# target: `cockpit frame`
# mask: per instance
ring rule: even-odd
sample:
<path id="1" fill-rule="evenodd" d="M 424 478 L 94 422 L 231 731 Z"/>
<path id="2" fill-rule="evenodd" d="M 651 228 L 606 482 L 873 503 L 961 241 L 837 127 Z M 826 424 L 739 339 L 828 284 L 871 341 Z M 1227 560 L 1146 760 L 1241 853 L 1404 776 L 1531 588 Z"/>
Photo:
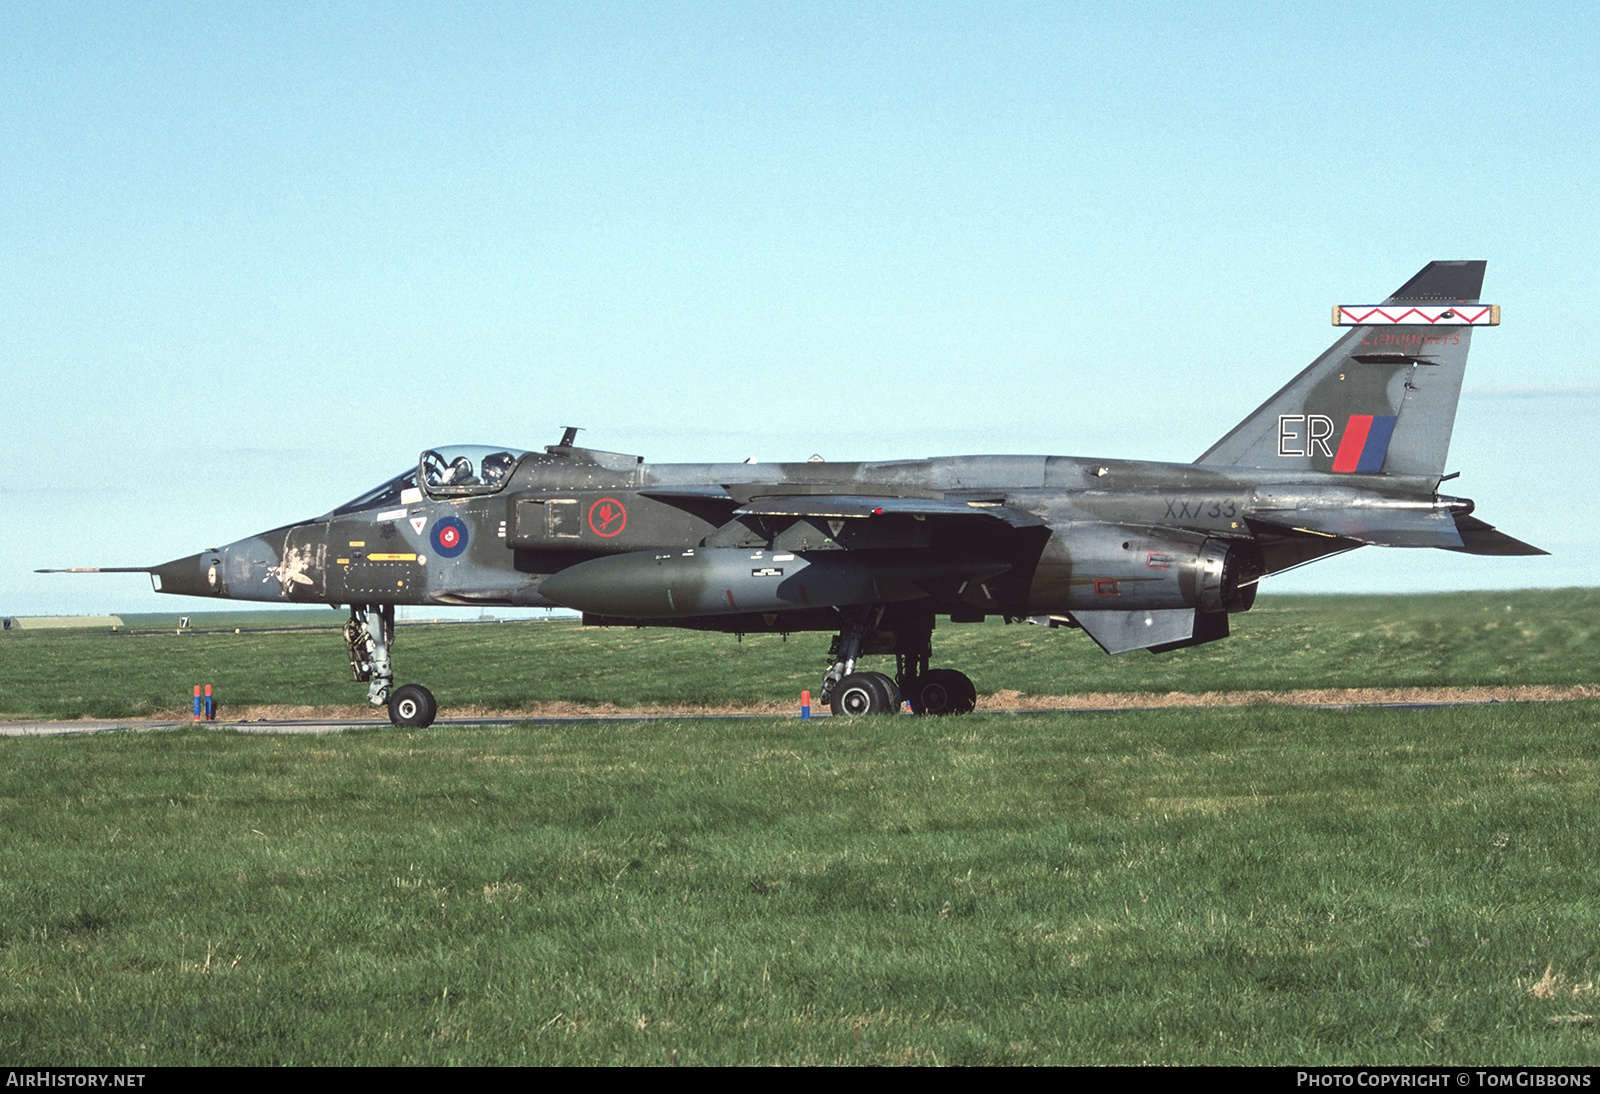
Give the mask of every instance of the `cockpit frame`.
<path id="1" fill-rule="evenodd" d="M 497 493 L 506 486 L 520 461 L 529 454 L 523 450 L 483 445 L 454 445 L 425 450 L 420 456 L 416 473 L 417 482 L 430 497 L 443 498 L 482 496 Z"/>

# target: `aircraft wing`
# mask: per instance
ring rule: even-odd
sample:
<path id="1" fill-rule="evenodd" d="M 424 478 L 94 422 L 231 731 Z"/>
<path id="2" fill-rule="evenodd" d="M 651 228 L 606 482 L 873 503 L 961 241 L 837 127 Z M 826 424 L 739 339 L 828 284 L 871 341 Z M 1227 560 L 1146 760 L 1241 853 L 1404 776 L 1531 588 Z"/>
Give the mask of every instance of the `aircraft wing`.
<path id="1" fill-rule="evenodd" d="M 638 491 L 641 496 L 667 501 L 682 500 L 704 500 L 730 502 L 735 500 L 723 486 L 715 484 L 688 484 L 684 485 L 658 486 L 647 487 Z"/>
<path id="2" fill-rule="evenodd" d="M 752 498 L 734 511 L 737 515 L 786 516 L 843 519 L 855 519 L 883 515 L 908 515 L 916 517 L 980 517 L 1000 521 L 1015 527 L 1035 527 L 1043 525 L 1045 521 L 1031 513 L 1006 506 L 1002 499 L 982 499 L 887 497 L 863 495 L 831 494 L 825 495 L 775 496 Z"/>

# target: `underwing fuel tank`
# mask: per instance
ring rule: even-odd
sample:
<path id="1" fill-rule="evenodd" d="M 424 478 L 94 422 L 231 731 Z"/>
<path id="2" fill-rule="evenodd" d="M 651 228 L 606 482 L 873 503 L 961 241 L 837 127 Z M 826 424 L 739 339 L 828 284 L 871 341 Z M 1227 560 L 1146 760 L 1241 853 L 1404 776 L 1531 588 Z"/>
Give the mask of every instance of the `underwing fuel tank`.
<path id="1" fill-rule="evenodd" d="M 964 579 L 984 580 L 1008 567 L 993 564 L 933 563 L 882 557 L 869 559 L 851 555 L 811 558 L 791 553 L 741 548 L 699 548 L 667 552 L 636 552 L 583 562 L 550 576 L 539 585 L 538 593 L 549 601 L 587 613 L 628 618 L 667 618 L 792 610 L 828 606 L 904 601 L 926 598 L 941 585 Z"/>

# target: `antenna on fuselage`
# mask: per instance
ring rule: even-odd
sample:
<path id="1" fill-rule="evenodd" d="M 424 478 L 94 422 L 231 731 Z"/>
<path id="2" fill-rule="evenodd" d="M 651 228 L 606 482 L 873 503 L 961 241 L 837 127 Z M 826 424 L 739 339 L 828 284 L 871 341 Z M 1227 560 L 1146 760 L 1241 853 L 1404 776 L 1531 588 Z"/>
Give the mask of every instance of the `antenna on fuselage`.
<path id="1" fill-rule="evenodd" d="M 560 441 L 558 447 L 569 447 L 573 445 L 576 439 L 576 436 L 582 427 L 578 427 L 566 426 Z"/>

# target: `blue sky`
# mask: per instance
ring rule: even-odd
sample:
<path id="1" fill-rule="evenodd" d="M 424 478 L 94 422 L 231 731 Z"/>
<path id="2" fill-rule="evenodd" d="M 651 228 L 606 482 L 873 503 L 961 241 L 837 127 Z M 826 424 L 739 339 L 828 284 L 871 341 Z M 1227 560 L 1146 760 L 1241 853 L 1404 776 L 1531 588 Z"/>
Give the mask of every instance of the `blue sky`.
<path id="1" fill-rule="evenodd" d="M 1034 452 L 1191 460 L 1332 341 L 1328 306 L 1380 299 L 1432 258 L 1488 258 L 1485 298 L 1504 306 L 1504 326 L 1477 335 L 1450 463 L 1484 518 L 1556 553 L 1547 560 L 1479 560 L 1434 552 L 1364 551 L 1284 577 L 1270 589 L 1364 591 L 1593 584 L 1586 500 L 1600 493 L 1591 440 L 1600 424 L 1600 367 L 1590 341 L 1567 333 L 1599 289 L 1597 15 L 1579 5 L 471 5 L 7 5 L 0 9 L 0 351 L 8 474 L 1 475 L 0 614 L 202 607 L 149 593 L 144 578 L 34 576 L 36 566 L 154 563 L 328 509 L 414 462 L 420 448 L 464 441 L 535 447 L 580 424 L 585 442 L 661 460 L 884 458 L 978 452 Z"/>

